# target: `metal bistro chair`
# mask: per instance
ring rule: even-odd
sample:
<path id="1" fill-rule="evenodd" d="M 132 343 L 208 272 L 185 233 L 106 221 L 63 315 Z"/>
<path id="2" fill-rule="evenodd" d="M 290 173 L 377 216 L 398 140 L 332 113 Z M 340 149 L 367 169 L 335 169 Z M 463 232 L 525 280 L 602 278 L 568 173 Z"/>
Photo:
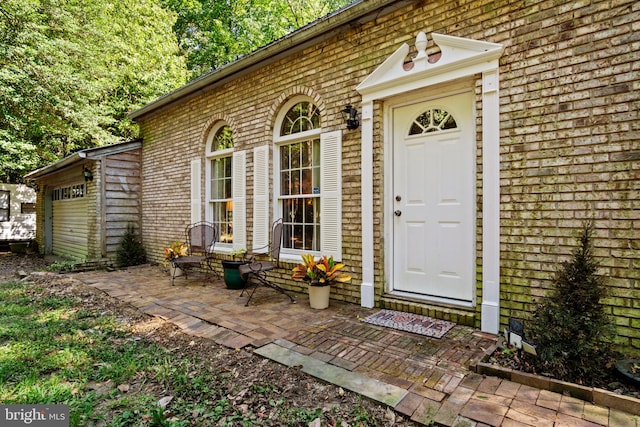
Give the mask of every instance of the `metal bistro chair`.
<path id="1" fill-rule="evenodd" d="M 212 266 L 214 247 L 218 239 L 218 231 L 216 226 L 208 222 L 199 222 L 194 224 L 190 224 L 186 229 L 186 242 L 188 246 L 188 255 L 172 259 L 173 271 L 171 282 L 174 286 L 175 274 L 178 268 L 182 270 L 188 279 L 188 269 L 199 269 L 206 263 L 203 285 L 204 287 L 209 277 L 209 273 L 212 272 L 219 278 L 219 274 Z"/>
<path id="2" fill-rule="evenodd" d="M 261 248 L 254 249 L 244 257 L 248 259 L 248 263 L 240 266 L 239 269 L 241 276 L 247 276 L 245 288 L 242 290 L 241 296 L 247 291 L 251 284 L 251 277 L 255 278 L 255 285 L 245 305 L 248 306 L 250 301 L 254 294 L 257 288 L 261 285 L 269 287 L 289 297 L 292 303 L 295 303 L 294 298 L 288 294 L 279 286 L 268 279 L 267 272 L 272 270 L 278 267 L 282 238 L 283 223 L 281 219 L 277 219 L 273 224 L 271 239 L 270 244 Z M 268 247 L 268 254 L 271 260 L 267 261 L 256 261 L 255 259 L 258 254 L 254 252 Z"/>

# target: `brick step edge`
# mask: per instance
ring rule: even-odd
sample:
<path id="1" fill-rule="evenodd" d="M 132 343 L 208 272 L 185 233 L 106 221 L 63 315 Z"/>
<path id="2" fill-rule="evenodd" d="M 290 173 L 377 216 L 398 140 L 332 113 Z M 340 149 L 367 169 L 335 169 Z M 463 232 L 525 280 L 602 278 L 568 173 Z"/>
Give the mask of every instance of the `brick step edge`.
<path id="1" fill-rule="evenodd" d="M 597 405 L 615 409 L 632 414 L 640 414 L 640 400 L 630 396 L 620 395 L 603 389 L 592 387 L 588 387 L 543 376 L 526 373 L 508 368 L 501 367 L 487 362 L 480 361 L 468 367 L 479 375 L 493 376 L 511 381 L 517 383 L 562 394 L 567 393 L 571 396 Z M 485 353 L 485 360 L 495 351 L 496 346 L 491 346 Z"/>

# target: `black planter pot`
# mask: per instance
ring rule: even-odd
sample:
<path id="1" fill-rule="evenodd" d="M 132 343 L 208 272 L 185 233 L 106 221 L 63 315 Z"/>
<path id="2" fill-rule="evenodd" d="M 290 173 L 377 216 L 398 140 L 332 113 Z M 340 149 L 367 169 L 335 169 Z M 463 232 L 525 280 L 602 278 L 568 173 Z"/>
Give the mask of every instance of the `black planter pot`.
<path id="1" fill-rule="evenodd" d="M 630 383 L 636 385 L 636 386 L 640 385 L 640 373 L 639 369 L 640 365 L 640 359 L 627 359 L 618 361 L 615 365 L 615 368 L 622 377 Z"/>
<path id="2" fill-rule="evenodd" d="M 222 260 L 224 282 L 229 289 L 243 289 L 246 284 L 246 276 L 242 277 L 239 272 L 238 267 L 246 263 L 245 261 L 240 261 Z"/>

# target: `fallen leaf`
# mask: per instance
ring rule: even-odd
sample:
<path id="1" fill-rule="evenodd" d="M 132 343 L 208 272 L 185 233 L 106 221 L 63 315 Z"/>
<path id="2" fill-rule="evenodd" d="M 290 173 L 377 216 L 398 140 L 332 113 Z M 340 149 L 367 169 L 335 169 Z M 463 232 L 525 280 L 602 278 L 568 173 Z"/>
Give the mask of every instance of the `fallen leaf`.
<path id="1" fill-rule="evenodd" d="M 389 420 L 391 423 L 395 423 L 396 419 L 396 415 L 395 414 L 391 409 L 387 407 L 385 413 L 385 419 Z"/>
<path id="2" fill-rule="evenodd" d="M 173 396 L 165 396 L 158 401 L 157 404 L 159 407 L 164 409 L 170 403 L 173 398 Z"/>

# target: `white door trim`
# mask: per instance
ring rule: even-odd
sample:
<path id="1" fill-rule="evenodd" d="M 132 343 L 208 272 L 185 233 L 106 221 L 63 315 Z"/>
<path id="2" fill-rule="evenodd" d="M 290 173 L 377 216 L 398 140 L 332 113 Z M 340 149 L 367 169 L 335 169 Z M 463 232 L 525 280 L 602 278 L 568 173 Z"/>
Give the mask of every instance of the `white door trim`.
<path id="1" fill-rule="evenodd" d="M 413 67 L 408 70 L 404 67 L 404 60 L 409 52 L 409 46 L 405 43 L 356 88 L 362 96 L 362 118 L 361 143 L 362 161 L 361 168 L 362 196 L 362 258 L 363 280 L 361 286 L 361 306 L 373 307 L 375 303 L 374 276 L 374 241 L 373 146 L 373 103 L 393 96 L 475 75 L 482 74 L 482 147 L 483 198 L 482 285 L 481 330 L 498 334 L 500 322 L 499 304 L 500 290 L 499 267 L 499 190 L 499 58 L 504 50 L 504 45 L 435 34 L 431 35 L 441 50 L 441 57 L 436 63 L 429 63 L 426 51 L 427 40 L 425 33 L 419 33 L 415 40 L 418 53 L 413 60 Z M 387 129 L 390 123 L 388 115 L 385 112 L 383 129 Z"/>

